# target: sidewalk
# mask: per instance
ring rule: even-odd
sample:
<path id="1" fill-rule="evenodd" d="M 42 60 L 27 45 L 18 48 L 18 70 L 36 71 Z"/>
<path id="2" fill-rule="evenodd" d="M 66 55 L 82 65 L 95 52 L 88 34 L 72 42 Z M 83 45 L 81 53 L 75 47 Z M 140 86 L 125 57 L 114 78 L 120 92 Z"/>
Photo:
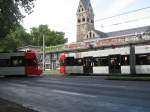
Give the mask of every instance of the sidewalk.
<path id="1" fill-rule="evenodd" d="M 21 106 L 21 105 L 11 102 L 8 101 L 0 98 L 0 112 L 38 112 L 30 109 L 28 109 L 26 108 Z"/>

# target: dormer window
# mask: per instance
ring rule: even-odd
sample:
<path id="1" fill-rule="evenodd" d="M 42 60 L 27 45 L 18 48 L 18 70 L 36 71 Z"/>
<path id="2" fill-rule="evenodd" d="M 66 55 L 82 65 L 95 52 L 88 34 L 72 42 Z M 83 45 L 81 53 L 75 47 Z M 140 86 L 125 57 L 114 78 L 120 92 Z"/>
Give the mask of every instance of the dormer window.
<path id="1" fill-rule="evenodd" d="M 84 11 L 83 7 L 82 10 L 83 11 Z"/>

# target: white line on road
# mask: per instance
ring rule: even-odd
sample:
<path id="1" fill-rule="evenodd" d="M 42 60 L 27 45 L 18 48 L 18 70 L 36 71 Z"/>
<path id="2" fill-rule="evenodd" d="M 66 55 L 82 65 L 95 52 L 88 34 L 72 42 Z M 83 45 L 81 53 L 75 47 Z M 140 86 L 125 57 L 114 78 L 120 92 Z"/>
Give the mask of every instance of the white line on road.
<path id="1" fill-rule="evenodd" d="M 87 94 L 74 92 L 67 91 L 59 90 L 52 90 L 52 92 L 63 94 L 65 94 L 72 95 L 85 97 L 96 98 L 97 96 Z"/>

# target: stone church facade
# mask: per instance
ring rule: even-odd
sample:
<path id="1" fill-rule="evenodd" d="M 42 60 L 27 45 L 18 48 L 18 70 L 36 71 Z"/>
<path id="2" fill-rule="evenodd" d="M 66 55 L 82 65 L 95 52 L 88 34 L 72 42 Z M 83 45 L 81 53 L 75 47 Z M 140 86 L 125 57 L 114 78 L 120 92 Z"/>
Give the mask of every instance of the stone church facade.
<path id="1" fill-rule="evenodd" d="M 90 0 L 80 0 L 76 15 L 77 17 L 77 42 L 84 42 L 82 41 L 98 37 L 103 37 L 106 35 L 102 32 L 97 30 L 95 30 L 94 23 L 94 14 L 92 6 Z"/>

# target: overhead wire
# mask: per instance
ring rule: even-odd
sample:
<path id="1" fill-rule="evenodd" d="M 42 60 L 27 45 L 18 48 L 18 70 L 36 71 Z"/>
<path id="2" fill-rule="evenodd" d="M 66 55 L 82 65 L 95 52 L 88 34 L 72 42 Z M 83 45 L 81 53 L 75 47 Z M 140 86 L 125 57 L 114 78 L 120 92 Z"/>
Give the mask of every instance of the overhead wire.
<path id="1" fill-rule="evenodd" d="M 106 20 L 109 19 L 120 16 L 125 15 L 132 13 L 133 13 L 147 9 L 150 9 L 150 6 L 149 6 L 142 8 L 134 10 L 133 10 L 126 12 L 118 14 L 111 16 L 102 18 L 95 20 L 95 22 L 100 21 Z"/>
<path id="2" fill-rule="evenodd" d="M 125 21 L 112 24 L 103 26 L 101 27 L 107 27 L 119 25 L 129 23 L 138 21 L 146 19 L 150 19 L 150 16 L 146 16 L 144 17 L 138 18 Z"/>

